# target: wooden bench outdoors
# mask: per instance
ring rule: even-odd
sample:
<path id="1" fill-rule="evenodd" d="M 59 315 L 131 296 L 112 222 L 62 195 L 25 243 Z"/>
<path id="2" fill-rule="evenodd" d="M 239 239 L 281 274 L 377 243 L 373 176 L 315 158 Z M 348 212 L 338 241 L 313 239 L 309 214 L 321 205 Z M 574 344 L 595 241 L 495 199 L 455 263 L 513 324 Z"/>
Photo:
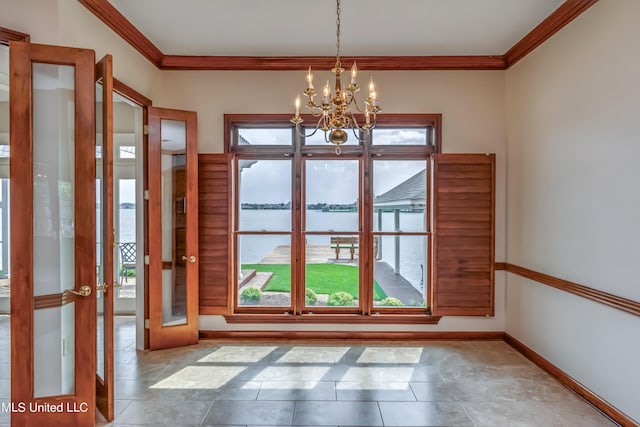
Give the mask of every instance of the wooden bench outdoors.
<path id="1" fill-rule="evenodd" d="M 331 248 L 335 249 L 336 255 L 336 259 L 339 259 L 340 253 L 340 248 L 350 249 L 350 254 L 351 260 L 355 259 L 354 258 L 356 248 L 358 248 L 358 236 L 331 236 Z"/>

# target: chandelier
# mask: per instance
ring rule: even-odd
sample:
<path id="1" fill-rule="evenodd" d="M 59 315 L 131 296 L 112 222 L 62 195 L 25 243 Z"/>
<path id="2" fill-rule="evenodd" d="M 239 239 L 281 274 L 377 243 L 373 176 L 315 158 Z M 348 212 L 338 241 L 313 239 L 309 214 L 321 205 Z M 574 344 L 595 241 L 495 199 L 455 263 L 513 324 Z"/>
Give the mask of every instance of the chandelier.
<path id="1" fill-rule="evenodd" d="M 346 70 L 341 66 L 340 51 L 340 30 L 341 26 L 340 15 L 340 0 L 336 0 L 337 51 L 335 66 L 330 71 L 335 74 L 335 83 L 333 94 L 328 80 L 327 80 L 320 103 L 315 100 L 316 93 L 313 83 L 313 76 L 310 66 L 307 76 L 307 87 L 303 94 L 307 97 L 306 106 L 310 109 L 312 116 L 319 117 L 314 130 L 308 135 L 299 129 L 303 121 L 300 112 L 300 96 L 298 95 L 295 101 L 295 116 L 289 119 L 295 126 L 298 133 L 302 136 L 307 138 L 313 136 L 319 129 L 324 132 L 325 142 L 336 145 L 336 154 L 340 156 L 341 150 L 340 146 L 348 140 L 348 133 L 344 130 L 350 128 L 357 139 L 362 142 L 359 132 L 368 132 L 375 127 L 377 114 L 382 110 L 378 104 L 373 78 L 370 82 L 368 98 L 364 101 L 364 110 L 359 106 L 355 94 L 361 89 L 357 83 L 358 69 L 355 60 L 352 66 L 350 84 L 342 87 L 341 74 Z M 355 113 L 364 114 L 364 123 L 359 123 Z"/>

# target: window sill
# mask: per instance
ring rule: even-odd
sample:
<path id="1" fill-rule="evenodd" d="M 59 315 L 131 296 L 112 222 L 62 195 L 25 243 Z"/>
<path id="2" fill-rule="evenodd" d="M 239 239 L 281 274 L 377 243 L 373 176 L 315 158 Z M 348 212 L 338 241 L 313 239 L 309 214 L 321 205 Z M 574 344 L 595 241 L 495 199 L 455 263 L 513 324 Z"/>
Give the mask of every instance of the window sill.
<path id="1" fill-rule="evenodd" d="M 274 324 L 282 323 L 313 324 L 390 324 L 438 324 L 442 316 L 434 316 L 422 314 L 418 315 L 384 314 L 369 315 L 369 316 L 358 314 L 304 314 L 300 315 L 282 314 L 235 314 L 223 316 L 228 324 L 257 324 L 261 323 Z"/>

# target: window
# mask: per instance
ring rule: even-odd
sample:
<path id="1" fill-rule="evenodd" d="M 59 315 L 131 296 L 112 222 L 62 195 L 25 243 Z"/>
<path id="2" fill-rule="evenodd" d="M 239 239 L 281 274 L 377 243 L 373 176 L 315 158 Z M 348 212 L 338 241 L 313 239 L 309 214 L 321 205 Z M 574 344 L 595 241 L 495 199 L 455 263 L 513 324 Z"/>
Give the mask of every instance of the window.
<path id="1" fill-rule="evenodd" d="M 298 134 L 285 116 L 232 116 L 226 116 L 228 133 L 227 149 L 233 156 L 234 175 L 231 264 L 234 291 L 231 306 L 234 313 L 347 314 L 415 314 L 428 312 L 428 292 L 430 285 L 430 159 L 439 149 L 440 115 L 389 115 L 379 118 L 377 128 L 357 139 L 351 132 L 340 156 L 335 154 L 333 145 L 327 144 L 321 131 L 308 138 Z"/>

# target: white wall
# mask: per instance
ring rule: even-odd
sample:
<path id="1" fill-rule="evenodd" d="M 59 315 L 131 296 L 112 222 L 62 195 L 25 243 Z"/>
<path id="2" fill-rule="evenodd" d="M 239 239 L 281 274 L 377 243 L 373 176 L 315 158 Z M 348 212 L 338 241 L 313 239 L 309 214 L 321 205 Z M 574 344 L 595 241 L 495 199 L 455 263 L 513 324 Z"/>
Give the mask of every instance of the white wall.
<path id="1" fill-rule="evenodd" d="M 507 262 L 519 265 L 627 298 L 640 300 L 639 264 L 640 256 L 640 168 L 637 163 L 640 158 L 640 54 L 640 3 L 636 0 L 601 0 L 590 9 L 507 72 L 506 82 L 508 127 L 507 224 Z M 640 363 L 640 318 L 509 274 L 507 281 L 507 331 L 594 392 L 640 422 Z"/>
<path id="2" fill-rule="evenodd" d="M 30 35 L 32 43 L 58 45 L 92 49 L 96 51 L 96 61 L 108 53 L 114 57 L 113 64 L 115 77 L 151 99 L 160 82 L 161 72 L 104 24 L 76 0 L 2 0 L 0 26 L 19 31 Z"/>
<path id="3" fill-rule="evenodd" d="M 505 212 L 506 140 L 504 71 L 434 71 L 392 72 L 372 72 L 377 87 L 380 101 L 385 113 L 443 113 L 443 152 L 483 153 L 488 152 L 497 153 L 496 260 L 505 260 Z M 165 71 L 163 75 L 163 92 L 154 104 L 174 108 L 198 111 L 199 153 L 223 152 L 224 113 L 293 113 L 293 101 L 298 93 L 306 87 L 305 72 Z M 436 326 L 377 325 L 371 327 L 359 325 L 226 325 L 223 319 L 215 316 L 201 316 L 201 330 L 240 329 L 353 330 L 504 330 L 504 274 L 499 271 L 496 275 L 496 316 L 492 318 L 445 318 Z M 319 71 L 315 73 L 318 82 L 326 80 L 329 76 Z M 363 69 L 360 74 L 363 83 L 369 80 L 368 73 Z"/>

